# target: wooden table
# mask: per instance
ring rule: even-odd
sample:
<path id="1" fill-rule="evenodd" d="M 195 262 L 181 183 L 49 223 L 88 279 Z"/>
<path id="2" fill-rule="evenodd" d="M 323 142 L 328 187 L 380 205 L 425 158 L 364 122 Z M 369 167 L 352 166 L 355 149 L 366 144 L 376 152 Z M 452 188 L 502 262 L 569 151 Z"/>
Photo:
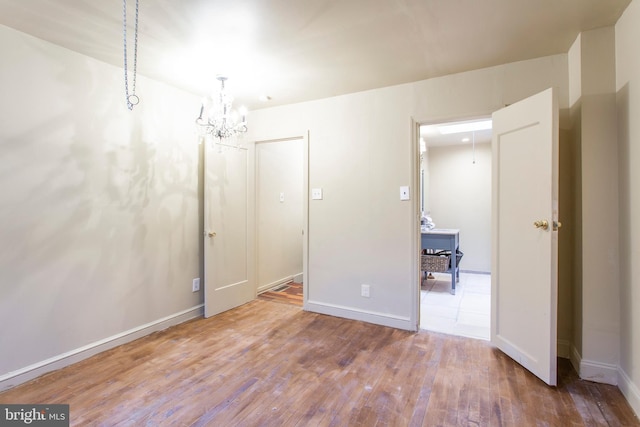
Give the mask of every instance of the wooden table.
<path id="1" fill-rule="evenodd" d="M 457 258 L 456 254 L 459 247 L 459 229 L 432 229 L 430 230 L 421 232 L 421 249 L 440 250 L 447 250 L 451 252 L 451 256 L 450 269 L 446 272 L 451 274 L 451 294 L 455 294 L 455 286 L 457 281 L 459 281 L 459 268 L 457 264 Z"/>

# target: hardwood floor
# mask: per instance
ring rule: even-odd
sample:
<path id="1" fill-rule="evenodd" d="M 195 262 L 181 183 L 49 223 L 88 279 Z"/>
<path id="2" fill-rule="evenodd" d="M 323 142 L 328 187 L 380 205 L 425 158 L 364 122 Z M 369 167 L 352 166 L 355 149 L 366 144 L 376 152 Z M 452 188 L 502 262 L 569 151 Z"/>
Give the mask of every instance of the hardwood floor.
<path id="1" fill-rule="evenodd" d="M 70 403 L 71 425 L 234 426 L 458 426 L 547 426 L 640 425 L 617 387 L 580 381 L 565 360 L 559 362 L 559 387 L 551 389 L 485 341 L 426 332 L 412 333 L 395 329 L 305 312 L 292 305 L 257 300 L 209 319 L 196 319 L 108 351 L 0 394 L 0 403 Z"/>
<path id="2" fill-rule="evenodd" d="M 291 282 L 281 286 L 273 290 L 266 291 L 258 295 L 258 299 L 286 303 L 302 307 L 303 303 L 303 296 L 302 283 Z"/>

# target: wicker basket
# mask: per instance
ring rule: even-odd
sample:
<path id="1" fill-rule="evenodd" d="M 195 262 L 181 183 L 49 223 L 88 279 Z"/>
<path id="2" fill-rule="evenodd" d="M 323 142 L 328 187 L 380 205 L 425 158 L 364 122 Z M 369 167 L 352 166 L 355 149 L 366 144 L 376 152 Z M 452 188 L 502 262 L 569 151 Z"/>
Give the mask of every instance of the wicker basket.
<path id="1" fill-rule="evenodd" d="M 423 254 L 421 257 L 421 270 L 429 272 L 446 272 L 450 267 L 450 258 L 448 255 L 444 255 Z"/>
<path id="2" fill-rule="evenodd" d="M 461 260 L 464 254 L 459 250 L 457 250 L 456 253 L 456 266 L 459 267 L 460 265 Z"/>

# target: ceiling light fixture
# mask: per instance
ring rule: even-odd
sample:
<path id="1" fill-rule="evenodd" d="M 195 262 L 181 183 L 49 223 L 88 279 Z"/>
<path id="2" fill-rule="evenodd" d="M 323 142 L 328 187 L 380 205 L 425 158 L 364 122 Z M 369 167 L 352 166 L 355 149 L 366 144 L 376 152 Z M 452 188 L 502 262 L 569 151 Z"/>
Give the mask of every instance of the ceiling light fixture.
<path id="1" fill-rule="evenodd" d="M 196 120 L 196 124 L 204 129 L 205 133 L 218 139 L 217 144 L 226 145 L 230 144 L 222 144 L 222 140 L 231 138 L 246 133 L 248 129 L 246 119 L 247 112 L 245 108 L 240 108 L 238 112 L 232 109 L 233 97 L 226 92 L 225 85 L 226 77 L 218 75 L 217 79 L 220 83 L 220 89 L 210 98 L 203 100 L 198 118 Z M 231 145 L 238 148 L 238 144 Z"/>
<path id="2" fill-rule="evenodd" d="M 438 131 L 442 134 L 451 134 L 483 130 L 487 130 L 492 128 L 492 120 L 483 120 L 481 121 L 469 122 L 457 124 L 449 125 L 438 126 Z"/>

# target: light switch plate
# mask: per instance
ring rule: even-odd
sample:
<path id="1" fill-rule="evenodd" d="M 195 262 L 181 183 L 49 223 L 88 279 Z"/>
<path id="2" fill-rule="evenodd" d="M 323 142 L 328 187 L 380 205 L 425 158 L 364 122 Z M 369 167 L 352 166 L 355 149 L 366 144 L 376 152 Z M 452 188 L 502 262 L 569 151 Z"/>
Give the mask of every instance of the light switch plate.
<path id="1" fill-rule="evenodd" d="M 279 198 L 279 200 L 281 203 L 285 201 L 285 193 L 283 192 L 281 192 Z"/>
<path id="2" fill-rule="evenodd" d="M 312 192 L 311 196 L 312 200 L 322 200 L 323 198 L 323 192 L 322 188 L 313 188 L 311 194 Z"/>
<path id="3" fill-rule="evenodd" d="M 361 296 L 366 298 L 370 298 L 370 285 L 366 284 L 361 284 Z"/>
<path id="4" fill-rule="evenodd" d="M 400 189 L 400 200 L 410 200 L 410 190 L 409 186 L 401 186 Z"/>

